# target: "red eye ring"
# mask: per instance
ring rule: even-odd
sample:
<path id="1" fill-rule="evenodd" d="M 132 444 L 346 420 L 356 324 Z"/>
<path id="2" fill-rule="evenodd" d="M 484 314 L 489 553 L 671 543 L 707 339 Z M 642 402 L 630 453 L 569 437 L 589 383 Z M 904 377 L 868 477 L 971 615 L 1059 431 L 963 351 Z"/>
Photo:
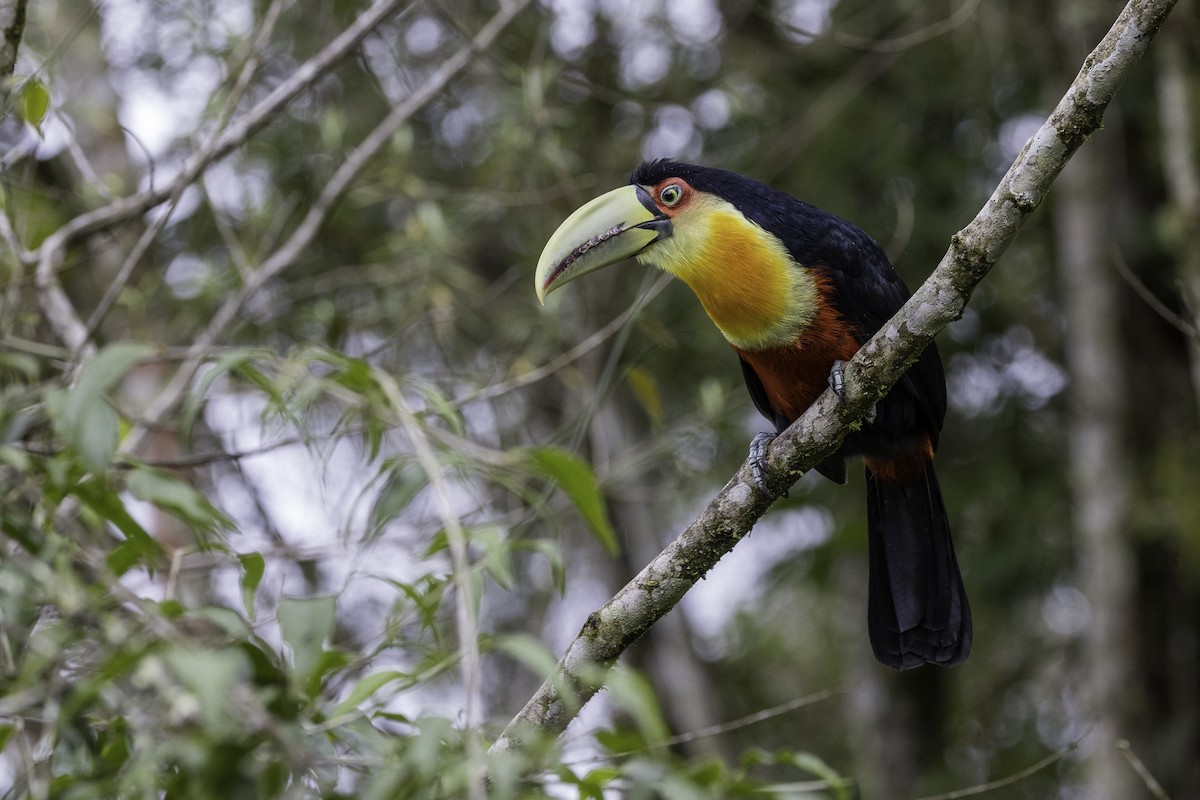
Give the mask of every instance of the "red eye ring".
<path id="1" fill-rule="evenodd" d="M 682 200 L 684 193 L 683 188 L 680 184 L 674 183 L 670 183 L 663 187 L 659 193 L 659 199 L 662 204 L 669 207 L 675 206 Z"/>

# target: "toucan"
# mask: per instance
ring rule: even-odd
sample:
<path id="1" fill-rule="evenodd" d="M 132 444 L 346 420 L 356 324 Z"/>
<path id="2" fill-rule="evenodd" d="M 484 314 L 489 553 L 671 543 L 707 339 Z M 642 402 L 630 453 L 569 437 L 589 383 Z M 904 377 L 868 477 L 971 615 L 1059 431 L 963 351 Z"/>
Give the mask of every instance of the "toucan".
<path id="1" fill-rule="evenodd" d="M 760 477 L 767 442 L 801 415 L 830 384 L 837 390 L 840 365 L 891 318 L 911 295 L 880 246 L 856 225 L 755 180 L 727 170 L 662 159 L 644 162 L 632 173 L 630 184 L 596 197 L 571 214 L 548 240 L 535 270 L 538 300 L 582 275 L 630 257 L 663 270 L 687 284 L 738 357 L 752 402 L 776 429 L 754 438 L 750 457 Z M 865 465 L 868 527 L 868 634 L 876 658 L 883 664 L 901 670 L 929 663 L 950 667 L 965 660 L 973 640 L 970 611 L 933 462 L 946 408 L 945 378 L 936 345 L 931 344 L 880 402 L 860 429 L 847 435 L 838 451 L 815 468 L 834 482 L 846 483 L 846 457 L 861 456 Z M 759 477 L 760 490 L 771 494 Z"/>

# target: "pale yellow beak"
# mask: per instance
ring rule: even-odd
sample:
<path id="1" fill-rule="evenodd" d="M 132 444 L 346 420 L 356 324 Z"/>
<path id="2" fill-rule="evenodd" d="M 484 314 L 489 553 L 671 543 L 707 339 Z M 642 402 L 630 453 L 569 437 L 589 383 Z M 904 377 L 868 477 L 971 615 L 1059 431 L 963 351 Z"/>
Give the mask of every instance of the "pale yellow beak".
<path id="1" fill-rule="evenodd" d="M 671 235 L 671 220 L 659 211 L 645 188 L 632 184 L 616 189 L 592 200 L 571 214 L 553 234 L 540 256 L 535 275 L 537 297 L 542 304 L 551 291 L 587 273 L 615 263 L 640 252 L 654 242 Z"/>

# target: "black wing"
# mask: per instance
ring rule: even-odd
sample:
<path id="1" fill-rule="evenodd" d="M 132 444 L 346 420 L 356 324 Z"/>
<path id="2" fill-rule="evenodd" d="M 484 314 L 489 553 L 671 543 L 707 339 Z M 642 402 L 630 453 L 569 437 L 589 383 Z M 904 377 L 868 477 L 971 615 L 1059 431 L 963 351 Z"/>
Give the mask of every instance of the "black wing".
<path id="1" fill-rule="evenodd" d="M 744 379 L 751 398 L 757 410 L 774 425 L 776 433 L 780 433 L 788 427 L 789 421 L 771 406 L 765 389 L 760 379 L 747 361 L 739 356 Z"/>
<path id="2" fill-rule="evenodd" d="M 855 335 L 863 344 L 889 321 L 910 297 L 910 292 L 879 246 L 863 232 L 844 220 L 828 215 L 833 221 L 828 228 L 829 245 L 825 261 L 826 273 L 834 284 L 834 302 L 851 297 L 853 302 L 843 301 L 837 306 L 841 315 L 856 328 Z M 931 435 L 935 448 L 947 407 L 944 371 L 936 345 L 931 343 L 901 378 L 893 390 L 893 396 L 898 392 L 915 400 L 920 419 L 909 422 Z M 901 431 L 906 427 L 901 420 L 893 420 Z"/>

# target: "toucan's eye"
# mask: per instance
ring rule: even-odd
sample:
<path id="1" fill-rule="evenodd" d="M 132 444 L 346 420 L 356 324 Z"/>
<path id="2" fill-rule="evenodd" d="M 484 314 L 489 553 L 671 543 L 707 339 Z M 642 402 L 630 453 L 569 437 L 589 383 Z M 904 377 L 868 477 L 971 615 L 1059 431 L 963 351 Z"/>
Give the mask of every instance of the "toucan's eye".
<path id="1" fill-rule="evenodd" d="M 683 196 L 683 189 L 677 184 L 669 184 L 660 191 L 659 199 L 665 206 L 672 207 L 679 203 Z"/>

